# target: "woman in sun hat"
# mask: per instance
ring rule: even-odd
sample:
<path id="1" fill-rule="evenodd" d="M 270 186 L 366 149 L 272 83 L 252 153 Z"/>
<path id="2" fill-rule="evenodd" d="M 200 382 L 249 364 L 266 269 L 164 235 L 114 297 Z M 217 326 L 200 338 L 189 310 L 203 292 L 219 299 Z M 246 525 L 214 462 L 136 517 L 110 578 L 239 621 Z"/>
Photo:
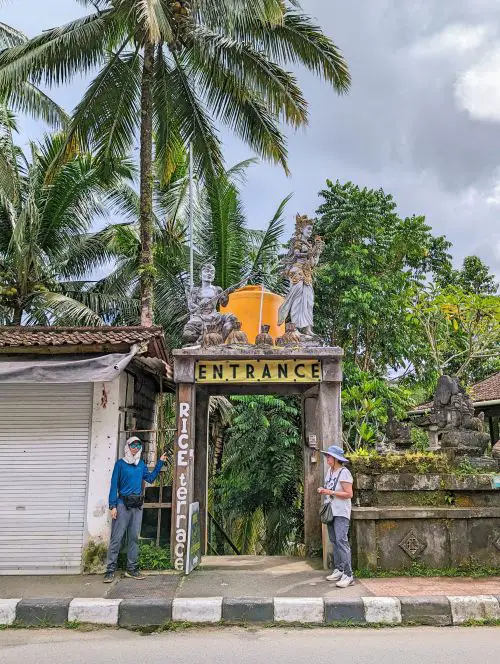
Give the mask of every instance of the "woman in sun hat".
<path id="1" fill-rule="evenodd" d="M 123 457 L 116 462 L 113 471 L 109 496 L 109 508 L 111 513 L 112 525 L 111 537 L 108 552 L 107 568 L 104 578 L 104 583 L 111 583 L 114 578 L 119 553 L 124 534 L 128 533 L 127 569 L 125 576 L 137 579 L 145 578 L 138 569 L 139 539 L 142 521 L 143 487 L 143 482 L 151 483 L 155 481 L 166 459 L 165 454 L 160 457 L 154 469 L 150 472 L 141 457 L 143 445 L 141 440 L 136 436 L 132 436 L 125 443 Z"/>
<path id="2" fill-rule="evenodd" d="M 350 472 L 343 464 L 348 462 L 344 455 L 342 448 L 332 444 L 327 450 L 322 452 L 325 456 L 329 468 L 325 480 L 325 487 L 318 488 L 318 493 L 326 496 L 326 500 L 330 502 L 333 520 L 327 524 L 329 538 L 333 545 L 334 567 L 333 572 L 325 578 L 330 581 L 335 581 L 338 588 L 346 588 L 354 583 L 351 559 L 351 551 L 348 539 L 351 511 L 351 501 L 353 494 L 353 478 Z"/>

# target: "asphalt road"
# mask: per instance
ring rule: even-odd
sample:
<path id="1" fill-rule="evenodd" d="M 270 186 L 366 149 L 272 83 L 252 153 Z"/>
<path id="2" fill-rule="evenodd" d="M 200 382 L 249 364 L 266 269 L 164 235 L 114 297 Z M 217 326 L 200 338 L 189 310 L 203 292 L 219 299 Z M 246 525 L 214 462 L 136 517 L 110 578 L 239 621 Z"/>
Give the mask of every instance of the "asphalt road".
<path id="1" fill-rule="evenodd" d="M 499 664 L 500 627 L 470 627 L 466 628 L 303 629 L 270 628 L 266 629 L 218 628 L 193 629 L 149 635 L 110 629 L 85 632 L 65 630 L 0 630 L 0 664 L 87 664 L 91 662 L 95 664 L 192 664 L 197 661 L 206 664 L 265 664 L 320 664 L 339 660 L 344 664 L 423 664 L 448 664 L 455 661 L 461 664 Z"/>

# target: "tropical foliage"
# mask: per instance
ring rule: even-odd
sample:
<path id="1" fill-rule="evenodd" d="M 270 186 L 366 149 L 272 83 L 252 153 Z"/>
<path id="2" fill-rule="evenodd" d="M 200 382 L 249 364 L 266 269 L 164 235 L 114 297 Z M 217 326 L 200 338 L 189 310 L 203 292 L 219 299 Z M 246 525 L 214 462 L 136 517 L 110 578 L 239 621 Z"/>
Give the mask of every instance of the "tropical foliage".
<path id="1" fill-rule="evenodd" d="M 307 123 L 307 104 L 295 78 L 282 65 L 299 64 L 321 77 L 340 93 L 347 91 L 350 81 L 347 67 L 336 46 L 297 7 L 297 3 L 283 0 L 195 0 L 189 2 L 169 0 L 79 0 L 93 12 L 64 26 L 51 29 L 26 42 L 18 43 L 0 53 L 0 91 L 8 92 L 24 81 L 51 86 L 68 82 L 75 76 L 100 70 L 73 114 L 67 141 L 75 139 L 108 165 L 128 154 L 140 137 L 140 243 L 141 321 L 151 325 L 154 276 L 153 259 L 153 140 L 163 176 L 168 179 L 175 155 L 188 141 L 192 143 L 197 169 L 205 175 L 215 176 L 222 171 L 223 158 L 214 120 L 219 120 L 233 131 L 259 155 L 288 169 L 286 143 L 280 127 L 282 121 L 294 127 Z"/>
<path id="2" fill-rule="evenodd" d="M 279 240 L 283 232 L 285 207 L 289 197 L 282 201 L 264 231 L 256 232 L 248 228 L 241 200 L 240 188 L 246 168 L 252 164 L 250 159 L 213 178 L 197 181 L 195 203 L 195 272 L 206 261 L 212 261 L 216 269 L 216 283 L 226 288 L 251 275 L 252 280 L 271 286 L 266 276 L 276 272 L 280 245 Z M 186 294 L 189 287 L 189 256 L 187 244 L 187 169 L 184 157 L 167 182 L 162 184 L 159 177 L 155 177 L 153 219 L 153 236 L 154 310 L 156 322 L 163 327 L 170 347 L 178 347 L 182 341 L 182 330 L 187 318 L 187 303 Z M 134 322 L 139 307 L 140 239 L 139 225 L 135 221 L 140 204 L 140 197 L 131 186 L 125 183 L 108 197 L 125 222 L 109 226 L 101 237 L 105 240 L 108 253 L 114 256 L 116 263 L 115 269 L 93 287 L 92 292 L 101 294 L 111 299 L 115 295 L 121 299 L 126 297 L 130 304 L 128 309 L 111 320 L 126 324 Z"/>
<path id="3" fill-rule="evenodd" d="M 302 455 L 300 429 L 300 409 L 294 400 L 262 395 L 235 397 L 231 399 L 234 409 L 231 425 L 227 432 L 222 468 L 216 480 L 214 494 L 214 505 L 226 531 L 242 553 L 264 553 L 271 555 L 292 551 L 301 538 L 302 519 L 301 508 L 302 482 Z"/>
<path id="4" fill-rule="evenodd" d="M 12 110 L 26 113 L 38 119 L 43 120 L 52 127 L 62 128 L 69 118 L 62 108 L 51 99 L 37 86 L 28 80 L 18 79 L 9 82 L 0 95 L 0 100 Z M 22 32 L 0 21 L 0 51 L 26 43 L 28 39 Z M 3 1 L 0 0 L 0 7 Z"/>
<path id="5" fill-rule="evenodd" d="M 100 314 L 109 304 L 104 296 L 92 292 L 91 283 L 87 281 L 91 272 L 107 262 L 110 256 L 102 240 L 102 233 L 90 232 L 91 225 L 99 215 L 104 213 L 106 201 L 121 180 L 120 175 L 130 176 L 130 170 L 126 164 L 112 177 L 104 176 L 101 168 L 90 155 L 68 155 L 63 163 L 47 177 L 53 157 L 65 142 L 64 135 L 47 136 L 41 144 L 31 144 L 29 156 L 24 155 L 13 141 L 14 120 L 4 107 L 0 107 L 0 248 L 0 324 L 39 324 L 60 323 L 99 324 L 103 322 Z M 115 294 L 112 299 L 115 306 L 127 307 L 126 301 L 118 301 Z"/>

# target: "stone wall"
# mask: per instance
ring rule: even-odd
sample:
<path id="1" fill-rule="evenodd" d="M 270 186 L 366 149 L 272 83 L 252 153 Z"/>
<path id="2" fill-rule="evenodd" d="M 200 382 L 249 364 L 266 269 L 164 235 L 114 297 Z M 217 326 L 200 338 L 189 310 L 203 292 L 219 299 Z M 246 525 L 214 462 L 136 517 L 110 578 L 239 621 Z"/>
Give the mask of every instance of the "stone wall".
<path id="1" fill-rule="evenodd" d="M 391 570 L 403 570 L 410 567 L 415 562 L 434 568 L 455 567 L 473 562 L 492 567 L 500 567 L 500 490 L 494 489 L 490 475 L 473 475 L 469 476 L 441 475 L 386 474 L 373 476 L 357 475 L 355 489 L 356 505 L 353 509 L 351 537 L 354 563 L 357 568 Z"/>

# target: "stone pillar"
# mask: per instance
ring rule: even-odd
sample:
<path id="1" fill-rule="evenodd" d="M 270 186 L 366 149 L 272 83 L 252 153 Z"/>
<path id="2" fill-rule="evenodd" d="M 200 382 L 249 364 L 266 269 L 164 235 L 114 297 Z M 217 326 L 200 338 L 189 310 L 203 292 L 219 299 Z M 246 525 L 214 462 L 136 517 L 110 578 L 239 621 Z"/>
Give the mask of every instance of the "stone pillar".
<path id="1" fill-rule="evenodd" d="M 209 395 L 203 389 L 197 388 L 196 400 L 195 435 L 194 460 L 194 502 L 199 502 L 200 510 L 201 554 L 206 554 L 207 542 L 207 520 L 208 498 L 208 435 L 209 413 Z"/>
<path id="2" fill-rule="evenodd" d="M 316 489 L 323 484 L 322 473 L 323 465 L 322 456 L 319 451 L 320 447 L 317 422 L 317 408 L 318 400 L 317 396 L 309 397 L 304 396 L 302 400 L 302 406 L 304 457 L 304 540 L 307 557 L 322 549 L 322 529 L 318 514 L 321 503 L 321 498 Z M 309 446 L 315 435 L 317 450 Z"/>
<path id="3" fill-rule="evenodd" d="M 193 502 L 194 484 L 194 450 L 196 406 L 196 386 L 194 382 L 194 366 L 192 361 L 176 360 L 175 367 L 175 379 L 177 383 L 177 434 L 174 444 L 174 472 L 172 496 L 172 513 L 171 546 L 174 569 L 181 571 L 185 568 L 189 506 Z"/>
<path id="4" fill-rule="evenodd" d="M 341 362 L 337 360 L 323 360 L 322 367 L 322 382 L 320 382 L 317 411 L 317 420 L 319 439 L 319 449 L 326 450 L 330 445 L 335 444 L 342 447 L 341 391 L 342 371 Z M 331 568 L 333 548 L 329 542 L 326 525 L 322 529 L 323 551 L 323 564 L 325 569 Z M 322 454 L 322 478 L 326 476 L 327 467 L 326 458 Z"/>

